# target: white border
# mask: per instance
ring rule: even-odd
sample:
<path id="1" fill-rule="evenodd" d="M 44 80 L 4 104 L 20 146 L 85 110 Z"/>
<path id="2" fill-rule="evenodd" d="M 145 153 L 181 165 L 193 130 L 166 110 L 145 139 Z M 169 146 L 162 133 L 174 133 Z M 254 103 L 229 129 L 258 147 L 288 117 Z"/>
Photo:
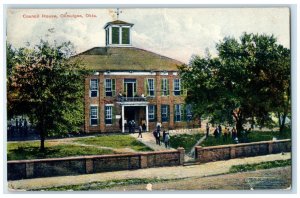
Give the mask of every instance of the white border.
<path id="1" fill-rule="evenodd" d="M 196 6 L 205 7 L 239 7 L 244 6 L 263 7 L 270 6 L 270 2 L 274 6 L 278 6 L 290 4 L 295 4 L 292 8 L 291 24 L 292 24 L 291 38 L 292 60 L 292 89 L 293 131 L 293 146 L 297 145 L 295 141 L 300 139 L 296 132 L 299 128 L 297 123 L 298 121 L 298 116 L 299 111 L 297 103 L 297 98 L 299 91 L 299 80 L 297 77 L 299 69 L 297 69 L 297 57 L 300 57 L 296 47 L 300 45 L 297 41 L 297 21 L 299 21 L 299 15 L 297 15 L 297 8 L 299 11 L 299 5 L 297 0 L 271 0 L 247 0 L 242 2 L 247 4 L 241 4 L 241 1 L 237 0 L 226 1 L 218 0 L 211 0 L 202 2 Z M 168 7 L 169 2 L 178 7 L 197 7 L 193 4 L 197 2 L 191 0 L 180 1 L 178 0 L 173 1 L 163 0 L 146 0 L 142 1 L 132 0 L 126 0 L 126 4 L 121 0 L 102 0 L 100 7 L 114 7 L 118 4 L 118 7 Z M 83 4 L 96 4 L 100 2 L 96 0 L 82 0 L 74 2 L 75 1 L 47 0 L 42 1 L 34 0 L 3 0 L 1 4 L 24 4 L 19 7 L 32 7 L 27 4 L 42 4 L 48 7 L 70 7 L 63 4 L 72 3 L 76 3 L 76 6 L 87 7 L 94 7 L 92 6 Z M 272 191 L 252 192 L 256 195 L 254 195 L 248 191 L 244 192 L 239 191 L 238 193 L 233 191 L 198 191 L 195 193 L 209 193 L 204 196 L 216 196 L 211 193 L 217 194 L 221 194 L 222 197 L 240 197 L 240 193 L 244 197 L 251 197 L 255 196 L 262 197 L 269 196 L 265 193 L 273 193 L 271 197 L 282 197 L 282 193 L 288 193 L 283 191 Z M 0 105 L 5 108 L 2 111 L 0 119 L 2 119 L 1 126 L 3 133 L 6 129 L 6 89 L 5 85 L 6 73 L 5 67 L 2 67 L 0 93 L 1 91 L 1 99 L 4 105 Z M 0 136 L 3 150 L 0 155 L 4 162 L 1 159 L 2 166 L 6 172 L 6 148 L 3 142 L 6 141 L 6 136 Z M 5 43 L 5 16 L 3 6 L 0 7 L 3 18 L 3 23 L 1 23 L 2 44 Z M 297 175 L 295 164 L 293 161 L 293 183 L 298 190 L 300 190 L 299 185 L 300 182 L 294 183 Z M 4 192 L 7 192 L 6 175 L 3 174 L 3 169 L 1 169 L 1 175 L 4 179 L 0 185 L 4 188 Z M 182 193 L 188 194 L 194 192 L 183 192 L 177 191 L 170 195 L 174 198 L 178 197 L 182 198 Z M 0 51 L 2 63 L 5 63 L 5 49 L 5 44 Z M 23 197 L 40 197 L 39 193 L 29 193 L 21 196 Z M 297 165 L 299 162 L 299 153 L 294 148 L 293 153 L 293 160 L 297 158 Z M 119 192 L 122 197 L 141 197 L 137 194 L 133 195 L 126 194 Z M 43 193 L 42 197 L 53 197 L 52 193 Z M 83 197 L 80 193 L 70 195 L 73 197 Z M 283 195 L 285 196 L 292 197 L 296 197 L 296 194 Z M 13 195 L 7 194 L 3 194 L 2 197 L 10 197 Z M 154 197 L 150 194 L 144 194 L 143 197 Z M 189 194 L 190 197 L 200 197 L 196 194 Z M 99 197 L 99 195 L 89 193 L 89 196 Z M 255 193 L 263 193 L 261 196 Z M 231 4 L 239 4 L 238 6 Z M 13 196 L 17 196 L 16 192 Z"/>

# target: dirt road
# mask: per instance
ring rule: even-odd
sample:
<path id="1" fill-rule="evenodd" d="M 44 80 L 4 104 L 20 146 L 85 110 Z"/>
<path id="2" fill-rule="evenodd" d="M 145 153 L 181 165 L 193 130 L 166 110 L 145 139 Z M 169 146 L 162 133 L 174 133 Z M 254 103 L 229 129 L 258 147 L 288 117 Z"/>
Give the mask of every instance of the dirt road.
<path id="1" fill-rule="evenodd" d="M 290 189 L 291 185 L 291 167 L 281 167 L 272 169 L 262 170 L 251 172 L 247 172 L 231 174 L 220 175 L 216 176 L 200 177 L 194 177 L 175 181 L 167 182 L 162 182 L 150 184 L 130 185 L 120 186 L 109 189 L 106 190 L 111 191 L 121 191 L 150 190 L 155 191 L 164 190 L 260 190 L 283 189 Z"/>

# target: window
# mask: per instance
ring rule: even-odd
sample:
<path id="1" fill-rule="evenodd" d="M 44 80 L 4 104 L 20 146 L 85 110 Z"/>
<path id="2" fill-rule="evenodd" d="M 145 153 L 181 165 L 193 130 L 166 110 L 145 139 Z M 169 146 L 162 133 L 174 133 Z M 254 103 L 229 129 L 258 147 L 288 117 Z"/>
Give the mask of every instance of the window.
<path id="1" fill-rule="evenodd" d="M 98 79 L 91 79 L 90 82 L 90 97 L 98 97 Z"/>
<path id="2" fill-rule="evenodd" d="M 112 124 L 112 106 L 105 106 L 105 124 Z"/>
<path id="3" fill-rule="evenodd" d="M 175 117 L 174 118 L 175 122 L 180 122 L 182 119 L 182 111 L 181 110 L 182 106 L 180 104 L 176 104 L 175 107 Z"/>
<path id="4" fill-rule="evenodd" d="M 147 79 L 146 83 L 147 87 L 147 95 L 150 96 L 154 96 L 155 94 L 155 88 L 153 87 L 155 87 L 154 83 L 154 79 Z"/>
<path id="5" fill-rule="evenodd" d="M 174 94 L 175 96 L 179 96 L 181 91 L 181 86 L 180 79 L 174 79 Z"/>
<path id="6" fill-rule="evenodd" d="M 155 121 L 155 105 L 149 105 L 148 108 L 148 117 L 149 121 Z"/>
<path id="7" fill-rule="evenodd" d="M 129 28 L 124 28 L 123 26 L 122 31 L 122 44 L 130 44 L 130 33 Z"/>
<path id="8" fill-rule="evenodd" d="M 165 78 L 164 77 L 161 81 L 161 88 L 162 96 L 168 96 L 169 94 L 169 80 Z"/>
<path id="9" fill-rule="evenodd" d="M 191 104 L 187 104 L 186 107 L 186 118 L 188 122 L 192 120 L 192 105 Z"/>
<path id="10" fill-rule="evenodd" d="M 162 122 L 168 122 L 169 120 L 169 105 L 162 105 L 161 108 L 161 116 Z"/>
<path id="11" fill-rule="evenodd" d="M 105 79 L 105 90 L 106 96 L 115 96 L 115 79 Z"/>
<path id="12" fill-rule="evenodd" d="M 112 44 L 119 44 L 119 34 L 120 28 L 118 27 L 112 27 Z"/>
<path id="13" fill-rule="evenodd" d="M 98 125 L 98 106 L 90 106 L 90 124 L 91 126 L 95 126 Z"/>

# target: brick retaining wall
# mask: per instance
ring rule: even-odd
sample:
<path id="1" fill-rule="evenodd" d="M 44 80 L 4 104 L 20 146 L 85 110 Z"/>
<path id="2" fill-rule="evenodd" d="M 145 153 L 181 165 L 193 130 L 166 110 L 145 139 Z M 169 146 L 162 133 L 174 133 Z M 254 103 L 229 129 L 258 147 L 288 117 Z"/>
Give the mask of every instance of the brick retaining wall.
<path id="1" fill-rule="evenodd" d="M 165 166 L 171 166 L 182 165 L 184 161 L 184 148 L 178 148 L 178 150 L 172 151 L 148 152 L 143 153 L 123 154 L 92 156 L 73 157 L 29 160 L 8 161 L 7 166 L 8 180 L 15 180 L 22 179 L 43 177 L 60 176 L 84 174 L 98 173 L 110 171 L 129 170 L 154 167 Z"/>
<path id="2" fill-rule="evenodd" d="M 200 162 L 208 162 L 213 161 L 226 160 L 234 158 L 247 157 L 254 156 L 271 154 L 283 152 L 290 152 L 291 150 L 291 139 L 286 139 L 288 140 L 266 141 L 249 143 L 237 144 L 226 145 L 206 147 L 196 146 L 195 149 L 195 159 Z"/>

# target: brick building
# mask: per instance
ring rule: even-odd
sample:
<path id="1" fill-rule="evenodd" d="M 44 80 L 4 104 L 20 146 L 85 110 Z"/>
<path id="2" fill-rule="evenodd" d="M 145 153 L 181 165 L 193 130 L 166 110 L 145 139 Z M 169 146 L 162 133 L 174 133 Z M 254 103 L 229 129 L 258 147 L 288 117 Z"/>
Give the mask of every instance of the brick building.
<path id="1" fill-rule="evenodd" d="M 100 132 L 127 131 L 127 122 L 134 119 L 137 127 L 140 124 L 145 123 L 147 131 L 154 129 L 157 123 L 161 123 L 162 128 L 171 129 L 184 127 L 193 125 L 190 105 L 185 105 L 184 100 L 186 93 L 182 86 L 178 73 L 177 66 L 184 63 L 143 49 L 132 47 L 132 37 L 131 30 L 133 24 L 118 20 L 107 23 L 104 27 L 106 34 L 106 46 L 93 48 L 79 54 L 78 56 L 82 58 L 87 68 L 94 72 L 85 79 L 85 121 L 84 128 L 85 132 Z"/>

